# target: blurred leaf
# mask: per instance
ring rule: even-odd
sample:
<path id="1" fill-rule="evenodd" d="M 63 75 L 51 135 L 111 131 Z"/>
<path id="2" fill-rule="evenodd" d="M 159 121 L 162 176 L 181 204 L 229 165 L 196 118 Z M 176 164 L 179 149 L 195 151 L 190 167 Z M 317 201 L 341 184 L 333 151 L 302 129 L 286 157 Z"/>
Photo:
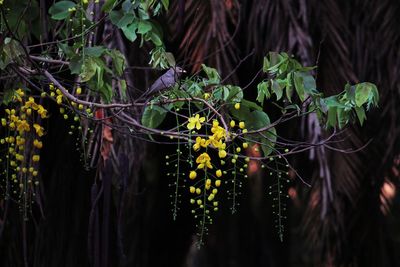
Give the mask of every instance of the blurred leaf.
<path id="1" fill-rule="evenodd" d="M 246 120 L 246 128 L 249 130 L 258 130 L 265 127 L 271 125 L 269 117 L 265 112 L 259 110 L 255 110 L 249 114 Z M 253 137 L 261 143 L 261 146 L 264 156 L 268 156 L 272 152 L 276 142 L 276 132 L 275 128 L 272 128 L 262 132 L 262 134 Z"/>
<path id="2" fill-rule="evenodd" d="M 118 1 L 116 0 L 106 0 L 103 6 L 102 7 L 102 11 L 106 13 L 110 12 L 114 7 L 116 2 Z"/>
<path id="3" fill-rule="evenodd" d="M 282 98 L 283 92 L 283 91 L 278 82 L 272 79 L 270 80 L 271 82 L 271 86 L 272 90 L 275 94 L 277 98 L 277 100 L 280 100 Z"/>
<path id="4" fill-rule="evenodd" d="M 139 20 L 138 27 L 138 33 L 141 34 L 145 34 L 151 30 L 152 29 L 152 25 L 149 21 L 141 20 L 140 22 Z"/>
<path id="5" fill-rule="evenodd" d="M 60 1 L 58 2 L 57 2 L 49 8 L 49 14 L 50 14 L 52 19 L 57 20 L 63 20 L 67 18 L 70 14 L 70 13 L 69 9 L 75 7 L 76 5 L 77 4 L 71 1 Z"/>
<path id="6" fill-rule="evenodd" d="M 201 65 L 203 70 L 206 74 L 210 82 L 218 84 L 220 81 L 220 77 L 216 69 L 209 67 L 208 67 L 204 64 Z"/>
<path id="7" fill-rule="evenodd" d="M 90 56 L 86 57 L 85 58 L 83 62 L 82 69 L 80 76 L 82 80 L 82 82 L 86 82 L 90 80 L 96 73 L 97 68 L 98 66 L 96 63 L 96 62 L 93 57 L 88 57 Z"/>
<path id="8" fill-rule="evenodd" d="M 161 107 L 154 105 L 150 105 L 145 108 L 141 121 L 144 126 L 151 128 L 157 128 L 164 120 L 166 116 L 167 112 L 167 110 Z"/>
<path id="9" fill-rule="evenodd" d="M 135 41 L 137 37 L 136 32 L 138 23 L 134 22 L 129 25 L 121 28 L 124 34 L 129 41 L 133 42 Z"/>
<path id="10" fill-rule="evenodd" d="M 246 107 L 250 109 L 257 110 L 261 111 L 262 109 L 262 107 L 261 107 L 255 103 L 244 99 L 241 100 L 241 105 L 242 107 Z"/>
<path id="11" fill-rule="evenodd" d="M 243 97 L 243 93 L 242 89 L 238 86 L 226 85 L 225 87 L 227 88 L 229 92 L 225 100 L 225 101 L 230 102 L 232 102 L 237 103 L 242 101 Z"/>
<path id="12" fill-rule="evenodd" d="M 293 74 L 293 79 L 296 91 L 298 95 L 300 100 L 303 102 L 305 99 L 305 93 L 303 77 L 297 72 L 296 72 L 294 73 Z"/>
<path id="13" fill-rule="evenodd" d="M 117 76 L 122 76 L 124 72 L 125 68 L 125 64 L 126 60 L 124 56 L 119 50 L 113 49 L 108 51 L 108 55 L 111 57 L 114 69 Z"/>
<path id="14" fill-rule="evenodd" d="M 84 50 L 83 49 L 85 55 L 93 57 L 100 57 L 107 49 L 105 47 L 101 46 L 96 46 L 92 47 L 85 47 Z"/>
<path id="15" fill-rule="evenodd" d="M 256 100 L 262 104 L 263 104 L 265 98 L 269 99 L 268 98 L 270 97 L 270 93 L 268 89 L 269 83 L 268 81 L 263 81 L 257 85 L 257 89 L 258 93 Z"/>
<path id="16" fill-rule="evenodd" d="M 109 16 L 112 23 L 119 28 L 123 28 L 132 23 L 135 18 L 135 16 L 134 15 L 129 13 L 127 14 L 123 13 L 121 10 L 117 11 L 113 10 L 114 11 L 111 11 Z"/>
<path id="17" fill-rule="evenodd" d="M 79 55 L 75 55 L 77 56 L 72 57 L 70 61 L 69 68 L 71 70 L 71 74 L 80 74 L 80 73 L 82 69 L 83 61 L 81 56 Z"/>
<path id="18" fill-rule="evenodd" d="M 362 126 L 364 121 L 366 120 L 366 116 L 365 111 L 363 107 L 355 107 L 355 111 L 361 126 Z"/>

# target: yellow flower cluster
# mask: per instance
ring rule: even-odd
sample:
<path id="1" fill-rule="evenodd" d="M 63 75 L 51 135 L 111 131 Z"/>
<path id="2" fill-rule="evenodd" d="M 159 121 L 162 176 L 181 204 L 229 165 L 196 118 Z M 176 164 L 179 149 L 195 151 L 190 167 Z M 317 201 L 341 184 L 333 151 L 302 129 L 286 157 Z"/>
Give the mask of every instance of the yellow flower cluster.
<path id="1" fill-rule="evenodd" d="M 40 104 L 36 102 L 34 97 L 26 96 L 25 92 L 20 88 L 15 91 L 12 99 L 14 102 L 15 107 L 5 109 L 5 117 L 0 119 L 2 127 L 7 128 L 9 134 L 4 138 L 0 139 L 0 144 L 7 145 L 7 156 L 11 172 L 19 172 L 22 174 L 29 174 L 34 177 L 38 175 L 37 164 L 40 160 L 40 157 L 37 152 L 43 147 L 43 143 L 38 139 L 44 135 L 44 129 L 39 123 L 35 122 L 39 118 L 43 119 L 48 117 L 48 111 Z M 13 173 L 9 176 L 17 183 L 17 173 Z M 26 147 L 33 147 L 33 149 L 26 150 Z M 32 143 L 27 141 L 32 140 Z"/>
<path id="2" fill-rule="evenodd" d="M 212 125 L 211 131 L 214 135 L 210 135 L 207 139 L 201 137 L 197 137 L 193 146 L 193 150 L 195 151 L 199 151 L 201 147 L 205 148 L 211 145 L 213 147 L 219 150 L 219 154 L 218 152 L 220 158 L 225 158 L 227 154 L 225 150 L 226 149 L 226 145 L 225 141 L 226 133 L 225 129 L 223 127 L 219 126 L 219 122 L 216 120 L 213 121 L 213 127 Z"/>

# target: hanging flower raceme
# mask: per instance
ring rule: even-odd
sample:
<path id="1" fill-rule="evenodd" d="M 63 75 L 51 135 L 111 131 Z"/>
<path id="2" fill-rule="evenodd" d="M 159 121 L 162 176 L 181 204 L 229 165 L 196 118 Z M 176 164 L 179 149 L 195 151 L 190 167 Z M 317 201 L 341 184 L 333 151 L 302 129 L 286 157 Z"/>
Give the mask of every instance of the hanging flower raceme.
<path id="1" fill-rule="evenodd" d="M 201 124 L 205 121 L 205 117 L 200 117 L 199 113 L 198 115 L 197 113 L 194 117 L 190 117 L 188 120 L 188 124 L 187 127 L 189 130 L 193 130 L 195 127 L 198 130 L 202 129 L 201 128 Z"/>

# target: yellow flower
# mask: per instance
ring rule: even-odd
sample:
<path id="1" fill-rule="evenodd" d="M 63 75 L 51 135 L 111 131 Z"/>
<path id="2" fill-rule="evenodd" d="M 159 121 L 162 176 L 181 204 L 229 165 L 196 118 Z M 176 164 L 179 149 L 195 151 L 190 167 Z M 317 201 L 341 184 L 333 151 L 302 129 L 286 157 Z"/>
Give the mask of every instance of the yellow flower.
<path id="1" fill-rule="evenodd" d="M 241 148 L 239 147 L 237 147 L 236 150 L 237 153 L 240 153 L 241 152 Z"/>
<path id="2" fill-rule="evenodd" d="M 15 91 L 15 95 L 13 97 L 14 100 L 19 100 L 17 101 L 22 102 L 22 96 L 24 96 L 25 95 L 23 90 L 21 88 Z"/>
<path id="3" fill-rule="evenodd" d="M 195 193 L 196 192 L 196 188 L 192 186 L 190 186 L 189 191 L 190 189 L 190 193 Z"/>
<path id="4" fill-rule="evenodd" d="M 21 136 L 17 136 L 16 141 L 16 145 L 19 146 L 24 144 L 25 143 L 25 139 L 20 137 Z"/>
<path id="5" fill-rule="evenodd" d="M 40 118 L 47 118 L 47 111 L 42 105 L 38 105 L 38 111 L 37 109 L 38 114 L 42 117 Z"/>
<path id="6" fill-rule="evenodd" d="M 16 93 L 20 96 L 21 96 L 21 97 L 25 95 L 23 90 L 20 88 L 17 90 L 16 89 Z"/>
<path id="7" fill-rule="evenodd" d="M 213 136 L 209 136 L 209 140 L 207 142 L 213 146 L 215 148 L 219 148 L 223 146 L 225 144 L 220 140 L 218 140 L 215 136 L 214 134 Z"/>
<path id="8" fill-rule="evenodd" d="M 234 106 L 235 109 L 238 110 L 239 110 L 241 106 L 240 107 L 240 103 L 236 103 Z"/>
<path id="9" fill-rule="evenodd" d="M 230 125 L 232 128 L 235 127 L 235 121 L 233 119 L 230 123 Z"/>
<path id="10" fill-rule="evenodd" d="M 32 161 L 35 162 L 39 162 L 40 160 L 40 155 L 33 155 L 32 157 Z"/>
<path id="11" fill-rule="evenodd" d="M 62 102 L 63 95 L 59 95 L 56 97 L 56 101 L 59 106 Z"/>
<path id="12" fill-rule="evenodd" d="M 218 190 L 219 189 L 214 188 L 212 191 L 212 195 L 213 193 L 214 195 L 217 194 Z"/>
<path id="13" fill-rule="evenodd" d="M 40 126 L 41 125 L 35 123 L 33 126 L 35 128 L 36 134 L 40 137 L 44 135 L 44 128 Z"/>
<path id="14" fill-rule="evenodd" d="M 248 143 L 244 142 L 242 145 L 244 149 L 248 148 Z"/>
<path id="15" fill-rule="evenodd" d="M 207 153 L 203 153 L 197 157 L 196 162 L 196 163 L 200 164 L 198 165 L 198 169 L 204 169 L 208 168 L 212 169 L 211 160 L 210 156 Z"/>
<path id="16" fill-rule="evenodd" d="M 215 195 L 214 194 L 210 194 L 208 197 L 208 201 L 212 201 L 214 199 Z"/>
<path id="17" fill-rule="evenodd" d="M 201 148 L 199 147 L 207 147 L 210 143 L 210 141 L 206 141 L 205 139 L 200 137 L 196 137 L 196 142 L 193 146 L 193 150 L 196 151 L 197 151 Z"/>
<path id="18" fill-rule="evenodd" d="M 216 175 L 217 177 L 221 177 L 222 175 L 222 171 L 220 169 L 216 171 Z"/>
<path id="19" fill-rule="evenodd" d="M 205 117 L 200 117 L 200 115 L 198 114 L 196 114 L 195 117 L 190 117 L 188 120 L 189 124 L 188 122 L 187 128 L 190 130 L 193 130 L 195 128 L 198 130 L 202 129 L 201 128 L 201 122 L 202 124 L 205 120 Z"/>
<path id="20" fill-rule="evenodd" d="M 225 158 L 227 156 L 227 152 L 224 150 L 220 150 L 218 153 L 219 157 L 221 158 Z"/>
<path id="21" fill-rule="evenodd" d="M 5 118 L 1 118 L 1 122 L 2 126 L 6 126 L 6 122 L 7 123 Z"/>
<path id="22" fill-rule="evenodd" d="M 218 187 L 221 185 L 221 180 L 216 180 L 215 182 L 215 186 Z"/>
<path id="23" fill-rule="evenodd" d="M 17 130 L 21 133 L 23 133 L 25 131 L 30 131 L 30 127 L 27 121 L 25 120 L 20 120 L 16 122 L 17 126 Z"/>
<path id="24" fill-rule="evenodd" d="M 33 144 L 36 148 L 41 149 L 43 146 L 42 142 L 36 139 L 35 139 L 33 143 Z"/>
<path id="25" fill-rule="evenodd" d="M 248 130 L 247 129 L 243 129 L 242 132 L 244 134 L 248 132 Z"/>
<path id="26" fill-rule="evenodd" d="M 201 193 L 201 189 L 199 188 L 198 187 L 195 191 L 197 195 L 200 195 Z"/>
<path id="27" fill-rule="evenodd" d="M 189 175 L 189 178 L 193 180 L 194 179 L 197 177 L 197 173 L 195 171 L 191 171 Z"/>
<path id="28" fill-rule="evenodd" d="M 245 123 L 244 122 L 240 122 L 239 124 L 239 128 L 242 129 L 246 128 L 245 127 Z"/>
<path id="29" fill-rule="evenodd" d="M 80 87 L 79 86 L 76 90 L 76 94 L 79 95 L 82 93 L 82 88 Z"/>
<path id="30" fill-rule="evenodd" d="M 207 100 L 210 98 L 210 94 L 209 93 L 205 93 L 204 95 L 204 99 Z"/>

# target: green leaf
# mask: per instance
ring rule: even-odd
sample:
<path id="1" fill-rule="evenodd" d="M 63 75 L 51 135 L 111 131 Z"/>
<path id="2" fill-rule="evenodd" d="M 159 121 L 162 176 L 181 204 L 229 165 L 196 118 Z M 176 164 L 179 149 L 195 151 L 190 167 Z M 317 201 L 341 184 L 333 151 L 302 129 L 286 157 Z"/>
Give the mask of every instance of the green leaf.
<path id="1" fill-rule="evenodd" d="M 220 77 L 216 69 L 214 68 L 208 67 L 204 64 L 202 64 L 202 68 L 204 72 L 205 72 L 208 78 L 211 83 L 216 83 L 216 84 L 220 83 Z"/>
<path id="2" fill-rule="evenodd" d="M 269 99 L 268 98 L 270 97 L 270 93 L 268 89 L 269 83 L 268 81 L 263 81 L 257 85 L 257 90 L 258 94 L 256 100 L 262 104 L 263 104 L 265 98 Z"/>
<path id="3" fill-rule="evenodd" d="M 75 55 L 77 56 L 72 57 L 70 61 L 69 68 L 71 70 L 71 74 L 80 74 L 80 73 L 82 69 L 83 61 L 81 56 L 79 55 Z"/>
<path id="4" fill-rule="evenodd" d="M 125 0 L 122 5 L 122 9 L 124 12 L 125 13 L 130 13 L 132 11 L 133 7 L 132 0 Z"/>
<path id="5" fill-rule="evenodd" d="M 113 24 L 120 28 L 120 29 L 126 27 L 134 21 L 135 17 L 134 15 L 129 13 L 127 14 L 122 13 L 122 11 L 111 11 L 110 14 L 110 18 Z"/>
<path id="6" fill-rule="evenodd" d="M 140 22 L 139 20 L 138 27 L 138 33 L 141 34 L 145 34 L 151 30 L 152 29 L 152 25 L 151 22 L 143 20 L 141 20 Z"/>
<path id="7" fill-rule="evenodd" d="M 96 62 L 93 57 L 85 57 L 82 67 L 82 71 L 80 74 L 80 76 L 82 80 L 82 82 L 86 82 L 90 80 L 96 73 L 96 71 L 98 66 L 96 63 Z"/>
<path id="8" fill-rule="evenodd" d="M 50 14 L 52 19 L 57 20 L 63 20 L 67 18 L 70 14 L 70 11 L 67 10 L 76 6 L 76 3 L 75 3 L 71 1 L 60 1 L 58 2 L 57 2 L 49 8 L 49 14 Z"/>
<path id="9" fill-rule="evenodd" d="M 166 116 L 167 112 L 167 110 L 166 110 L 161 107 L 154 105 L 150 105 L 145 108 L 141 121 L 144 126 L 151 128 L 157 128 L 164 120 Z"/>
<path id="10" fill-rule="evenodd" d="M 112 86 L 108 83 L 104 82 L 104 84 L 103 86 L 99 88 L 99 90 L 103 98 L 106 103 L 110 103 L 112 99 L 113 95 L 113 91 Z"/>
<path id="11" fill-rule="evenodd" d="M 348 122 L 350 118 L 349 116 L 349 112 L 344 109 L 340 108 L 337 109 L 337 113 L 338 125 L 341 130 Z"/>
<path id="12" fill-rule="evenodd" d="M 57 44 L 59 48 L 68 58 L 72 58 L 76 54 L 73 49 L 72 47 L 68 46 L 68 44 L 66 43 L 59 43 Z"/>
<path id="13" fill-rule="evenodd" d="M 292 77 L 292 73 L 288 73 L 286 79 L 286 86 L 285 84 L 286 90 L 286 96 L 290 103 L 292 102 L 292 99 L 291 98 L 293 94 Z"/>
<path id="14" fill-rule="evenodd" d="M 328 127 L 336 127 L 337 123 L 337 107 L 335 106 L 333 106 L 328 109 L 327 126 Z"/>
<path id="15" fill-rule="evenodd" d="M 241 104 L 242 107 L 248 107 L 250 109 L 257 110 L 261 111 L 262 109 L 262 107 L 261 107 L 255 103 L 244 99 L 242 99 Z"/>
<path id="16" fill-rule="evenodd" d="M 263 72 L 266 73 L 267 73 L 270 66 L 270 63 L 267 57 L 264 57 L 263 64 Z"/>
<path id="17" fill-rule="evenodd" d="M 122 80 L 124 79 L 120 80 L 119 81 L 119 82 L 121 90 L 121 96 L 122 100 L 126 101 L 127 99 L 127 85 L 126 80 Z"/>
<path id="18" fill-rule="evenodd" d="M 355 102 L 357 107 L 361 107 L 362 105 L 368 101 L 371 92 L 371 88 L 368 83 L 360 83 L 355 86 Z"/>
<path id="19" fill-rule="evenodd" d="M 116 75 L 121 76 L 123 75 L 125 68 L 125 63 L 126 61 L 124 56 L 119 50 L 113 49 L 111 50 L 109 50 L 107 54 L 111 57 L 113 65 Z"/>
<path id="20" fill-rule="evenodd" d="M 154 45 L 158 46 L 162 46 L 163 44 L 163 43 L 161 39 L 157 34 L 152 31 L 148 33 Z"/>
<path id="21" fill-rule="evenodd" d="M 105 47 L 101 46 L 95 46 L 93 47 L 85 47 L 83 51 L 86 56 L 96 57 L 100 57 L 107 49 Z"/>
<path id="22" fill-rule="evenodd" d="M 316 82 L 314 78 L 311 74 L 308 74 L 303 72 L 301 75 L 303 79 L 304 89 L 305 92 L 310 95 L 314 95 L 318 93 L 318 91 L 316 88 Z"/>
<path id="23" fill-rule="evenodd" d="M 360 107 L 361 106 L 366 103 L 368 103 L 368 106 L 372 104 L 377 107 L 379 100 L 379 94 L 376 85 L 373 84 L 368 82 L 363 82 L 365 83 L 360 83 L 355 85 L 355 100 L 356 106 Z"/>
<path id="24" fill-rule="evenodd" d="M 106 0 L 106 1 L 102 7 L 102 11 L 106 13 L 110 12 L 114 7 L 117 1 L 118 0 Z"/>
<path id="25" fill-rule="evenodd" d="M 264 131 L 259 135 L 257 134 L 254 138 L 260 142 L 263 153 L 265 157 L 269 155 L 272 152 L 275 145 L 277 136 L 275 128 L 271 128 Z M 271 124 L 268 115 L 262 111 L 256 110 L 251 112 L 248 117 L 246 121 L 246 125 L 247 129 L 252 130 L 258 130 L 265 127 L 269 126 Z"/>
<path id="26" fill-rule="evenodd" d="M 366 120 L 366 116 L 365 111 L 363 107 L 355 107 L 355 111 L 361 126 L 362 126 L 364 121 Z"/>
<path id="27" fill-rule="evenodd" d="M 15 90 L 13 89 L 6 89 L 3 95 L 2 103 L 6 105 L 8 105 L 13 99 L 14 94 L 15 96 Z"/>
<path id="28" fill-rule="evenodd" d="M 161 0 L 161 1 L 163 5 L 165 10 L 168 10 L 169 4 L 169 0 Z"/>
<path id="29" fill-rule="evenodd" d="M 347 83 L 345 86 L 345 90 L 347 101 L 348 99 L 351 103 L 355 103 L 355 87 L 350 85 L 350 84 Z"/>
<path id="30" fill-rule="evenodd" d="M 217 86 L 213 91 L 213 98 L 220 100 L 227 101 L 230 92 L 227 86 Z"/>
<path id="31" fill-rule="evenodd" d="M 169 52 L 167 52 L 166 51 L 165 56 L 169 65 L 173 67 L 174 66 L 176 66 L 176 63 L 175 58 L 173 54 Z"/>
<path id="32" fill-rule="evenodd" d="M 237 103 L 242 101 L 243 97 L 243 93 L 242 89 L 238 86 L 227 85 L 225 86 L 229 91 L 229 93 L 224 101 L 231 102 Z"/>
<path id="33" fill-rule="evenodd" d="M 133 23 L 127 26 L 122 28 L 122 30 L 124 34 L 129 41 L 133 42 L 135 41 L 137 37 L 136 32 L 138 24 L 135 22 L 133 22 Z"/>
<path id="34" fill-rule="evenodd" d="M 7 65 L 13 62 L 18 63 L 22 63 L 21 60 L 20 56 L 24 55 L 24 52 L 22 46 L 15 40 L 8 37 L 7 36 L 4 40 L 4 45 L 0 47 L 1 48 L 0 53 L 0 69 L 4 69 L 8 66 Z"/>
<path id="35" fill-rule="evenodd" d="M 305 93 L 303 77 L 297 72 L 294 72 L 293 75 L 293 79 L 296 91 L 298 95 L 300 100 L 303 102 L 305 99 Z"/>
<path id="36" fill-rule="evenodd" d="M 272 90 L 275 94 L 277 98 L 277 100 L 280 100 L 282 98 L 283 92 L 282 88 L 281 88 L 279 83 L 276 81 L 272 79 L 270 80 L 271 82 L 271 86 Z"/>

